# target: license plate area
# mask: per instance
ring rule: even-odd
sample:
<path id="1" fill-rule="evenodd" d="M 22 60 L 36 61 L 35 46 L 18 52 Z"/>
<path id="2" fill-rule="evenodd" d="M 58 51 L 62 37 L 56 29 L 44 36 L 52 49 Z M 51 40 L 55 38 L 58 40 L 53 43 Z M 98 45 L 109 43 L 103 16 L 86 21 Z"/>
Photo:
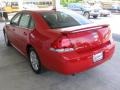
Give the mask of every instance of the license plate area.
<path id="1" fill-rule="evenodd" d="M 103 52 L 101 52 L 93 54 L 93 62 L 97 62 L 103 59 Z"/>

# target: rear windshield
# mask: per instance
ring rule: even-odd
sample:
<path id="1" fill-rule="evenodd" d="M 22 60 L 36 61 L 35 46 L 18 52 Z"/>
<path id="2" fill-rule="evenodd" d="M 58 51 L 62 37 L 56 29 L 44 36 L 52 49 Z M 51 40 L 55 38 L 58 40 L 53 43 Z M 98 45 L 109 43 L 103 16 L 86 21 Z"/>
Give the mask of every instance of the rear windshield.
<path id="1" fill-rule="evenodd" d="M 44 19 L 47 23 L 50 28 L 55 28 L 53 29 L 58 28 L 63 28 L 67 27 L 78 26 L 87 24 L 91 23 L 89 20 L 78 14 L 73 12 L 74 11 L 70 11 L 66 10 L 68 11 L 56 11 L 46 12 L 42 13 L 42 15 Z"/>

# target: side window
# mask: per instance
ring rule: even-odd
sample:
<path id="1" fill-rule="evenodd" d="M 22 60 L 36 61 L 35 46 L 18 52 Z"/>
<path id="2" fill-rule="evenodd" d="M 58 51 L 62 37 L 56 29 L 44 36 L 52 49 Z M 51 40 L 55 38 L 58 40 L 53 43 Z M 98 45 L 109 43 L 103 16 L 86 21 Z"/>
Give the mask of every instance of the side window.
<path id="1" fill-rule="evenodd" d="M 29 24 L 29 28 L 34 28 L 35 26 L 35 24 L 32 18 L 31 19 Z"/>
<path id="2" fill-rule="evenodd" d="M 16 15 L 12 18 L 11 23 L 12 25 L 16 25 L 17 27 L 21 14 L 18 14 Z"/>
<path id="3" fill-rule="evenodd" d="M 28 28 L 29 23 L 30 19 L 30 15 L 28 14 L 23 14 L 20 20 L 19 25 L 21 27 Z"/>

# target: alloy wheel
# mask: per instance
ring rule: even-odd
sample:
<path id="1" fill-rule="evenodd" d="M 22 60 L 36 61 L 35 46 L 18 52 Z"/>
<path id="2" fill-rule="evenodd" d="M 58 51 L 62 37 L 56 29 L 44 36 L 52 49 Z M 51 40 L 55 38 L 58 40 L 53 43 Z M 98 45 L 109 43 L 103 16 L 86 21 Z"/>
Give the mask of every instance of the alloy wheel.
<path id="1" fill-rule="evenodd" d="M 32 67 L 35 71 L 38 71 L 39 69 L 39 60 L 35 51 L 31 51 L 30 54 L 30 60 Z"/>

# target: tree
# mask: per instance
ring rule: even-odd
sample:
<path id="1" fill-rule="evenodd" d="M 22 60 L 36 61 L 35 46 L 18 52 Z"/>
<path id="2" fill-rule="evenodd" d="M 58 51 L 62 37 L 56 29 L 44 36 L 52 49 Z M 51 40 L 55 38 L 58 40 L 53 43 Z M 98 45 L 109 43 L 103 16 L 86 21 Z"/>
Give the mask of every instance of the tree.
<path id="1" fill-rule="evenodd" d="M 84 0 L 61 0 L 61 4 L 64 6 L 66 6 L 70 3 L 76 3 Z"/>

